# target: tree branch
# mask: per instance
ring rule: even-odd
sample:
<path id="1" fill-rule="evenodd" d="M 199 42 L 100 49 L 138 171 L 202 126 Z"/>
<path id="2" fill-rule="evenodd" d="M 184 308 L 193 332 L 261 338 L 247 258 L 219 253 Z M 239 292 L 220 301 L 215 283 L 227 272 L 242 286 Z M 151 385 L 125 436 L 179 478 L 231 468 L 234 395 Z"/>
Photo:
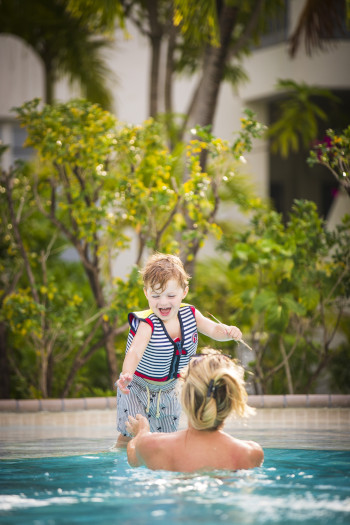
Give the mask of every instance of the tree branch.
<path id="1" fill-rule="evenodd" d="M 272 376 L 282 368 L 283 368 L 295 351 L 296 349 L 302 334 L 302 330 L 300 330 L 296 337 L 296 338 L 288 354 L 285 354 L 285 356 L 281 362 L 272 369 L 270 369 L 268 373 L 266 375 L 266 380 L 270 379 Z"/>
<path id="2" fill-rule="evenodd" d="M 105 332 L 103 336 L 97 341 L 93 344 L 86 354 L 82 355 L 85 350 L 91 342 L 98 328 L 102 326 L 103 319 L 102 315 L 95 324 L 88 336 L 82 344 L 78 352 L 75 357 L 69 374 L 66 380 L 64 388 L 62 392 L 62 397 L 66 397 L 72 385 L 75 376 L 77 372 L 90 358 L 97 350 L 103 346 L 108 338 L 113 331 L 116 336 L 123 332 L 129 325 L 126 323 L 116 329 Z"/>
<path id="3" fill-rule="evenodd" d="M 94 269 L 88 258 L 85 254 L 84 250 L 78 238 L 59 220 L 55 214 L 55 208 L 50 207 L 50 214 L 46 211 L 42 204 L 38 193 L 37 184 L 37 179 L 34 180 L 33 190 L 36 202 L 40 211 L 44 217 L 51 221 L 53 225 L 57 227 L 65 236 L 77 250 L 81 258 L 82 262 L 85 267 L 91 271 Z"/>
<path id="4" fill-rule="evenodd" d="M 250 40 L 259 20 L 259 17 L 261 13 L 265 0 L 259 0 L 255 2 L 254 9 L 242 35 L 240 38 L 230 51 L 228 55 L 228 60 L 237 55 Z"/>
<path id="5" fill-rule="evenodd" d="M 19 228 L 19 225 L 16 219 L 16 215 L 14 206 L 12 189 L 13 187 L 13 173 L 11 170 L 9 174 L 5 174 L 2 178 L 6 189 L 6 194 L 9 210 L 14 236 L 18 245 L 24 264 L 25 269 L 27 274 L 31 290 L 34 300 L 38 303 L 40 303 L 39 297 L 38 293 L 36 289 L 36 284 L 29 260 L 21 235 Z"/>
<path id="6" fill-rule="evenodd" d="M 178 196 L 180 195 L 177 195 L 177 200 L 175 204 L 168 217 L 161 228 L 157 231 L 156 236 L 155 243 L 155 247 L 156 251 L 158 249 L 161 238 L 164 232 L 170 224 L 172 220 L 178 209 L 178 207 L 182 199 L 183 198 Z"/>

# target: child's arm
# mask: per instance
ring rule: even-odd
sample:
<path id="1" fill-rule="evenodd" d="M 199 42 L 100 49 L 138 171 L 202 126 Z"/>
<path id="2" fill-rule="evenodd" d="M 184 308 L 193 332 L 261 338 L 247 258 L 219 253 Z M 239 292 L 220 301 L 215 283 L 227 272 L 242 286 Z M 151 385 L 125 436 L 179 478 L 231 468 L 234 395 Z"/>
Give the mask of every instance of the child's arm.
<path id="1" fill-rule="evenodd" d="M 220 323 L 217 323 L 208 318 L 204 316 L 196 309 L 195 312 L 197 327 L 199 332 L 215 340 L 222 341 L 228 341 L 233 339 L 239 341 L 242 337 L 242 333 L 240 329 L 235 326 L 231 326 Z"/>
<path id="2" fill-rule="evenodd" d="M 138 328 L 124 360 L 121 374 L 116 384 L 121 391 L 125 394 L 129 394 L 129 390 L 127 387 L 132 380 L 135 371 L 144 353 L 152 334 L 152 329 L 150 325 L 144 322 L 140 322 Z"/>

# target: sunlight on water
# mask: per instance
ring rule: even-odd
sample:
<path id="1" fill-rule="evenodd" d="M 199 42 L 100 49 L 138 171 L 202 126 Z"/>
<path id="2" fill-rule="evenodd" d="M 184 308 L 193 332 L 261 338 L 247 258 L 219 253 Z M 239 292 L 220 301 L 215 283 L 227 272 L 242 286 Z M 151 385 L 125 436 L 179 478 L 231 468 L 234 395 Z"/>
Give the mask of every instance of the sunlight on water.
<path id="1" fill-rule="evenodd" d="M 4 460 L 0 462 L 0 523 L 13 524 L 103 524 L 117 523 L 151 525 L 159 523 L 168 525 L 187 524 L 216 525 L 220 523 L 251 525 L 263 524 L 344 525 L 350 523 L 350 451 L 330 451 L 266 449 L 264 466 L 250 471 L 183 474 L 167 472 L 154 472 L 145 468 L 133 469 L 128 466 L 125 451 L 54 458 Z"/>

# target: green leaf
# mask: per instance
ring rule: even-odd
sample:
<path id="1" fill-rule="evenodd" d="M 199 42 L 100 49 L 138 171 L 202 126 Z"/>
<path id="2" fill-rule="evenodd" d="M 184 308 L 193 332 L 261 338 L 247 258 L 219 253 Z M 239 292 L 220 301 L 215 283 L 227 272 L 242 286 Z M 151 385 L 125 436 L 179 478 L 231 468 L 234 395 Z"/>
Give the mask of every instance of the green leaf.
<path id="1" fill-rule="evenodd" d="M 306 287 L 308 288 L 304 288 L 301 290 L 300 299 L 301 305 L 307 310 L 314 310 L 317 306 L 319 303 L 320 299 L 320 295 L 319 291 L 315 288 L 311 287 Z"/>
<path id="2" fill-rule="evenodd" d="M 266 328 L 269 330 L 277 331 L 281 333 L 287 328 L 289 319 L 289 312 L 287 306 L 284 304 L 275 304 L 269 306 L 266 312 Z"/>
<path id="3" fill-rule="evenodd" d="M 254 300 L 252 305 L 254 309 L 258 312 L 262 312 L 273 305 L 277 305 L 277 299 L 276 295 L 273 291 L 269 290 L 267 290 L 260 293 L 256 297 Z"/>
<path id="4" fill-rule="evenodd" d="M 306 311 L 303 305 L 295 300 L 291 295 L 290 295 L 285 294 L 281 299 L 281 303 L 289 310 L 299 315 L 305 315 Z"/>

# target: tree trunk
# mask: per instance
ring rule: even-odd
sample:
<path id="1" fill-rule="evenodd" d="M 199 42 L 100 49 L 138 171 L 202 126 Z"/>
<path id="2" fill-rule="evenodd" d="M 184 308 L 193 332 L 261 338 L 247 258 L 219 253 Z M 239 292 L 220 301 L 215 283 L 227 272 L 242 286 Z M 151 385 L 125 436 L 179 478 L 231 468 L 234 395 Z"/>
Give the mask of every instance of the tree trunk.
<path id="1" fill-rule="evenodd" d="M 172 88 L 173 82 L 174 60 L 174 56 L 176 40 L 177 31 L 176 27 L 172 24 L 169 30 L 169 34 L 167 52 L 166 68 L 165 77 L 164 90 L 165 108 L 165 112 L 169 114 L 173 113 L 173 105 Z"/>
<path id="2" fill-rule="evenodd" d="M 237 56 L 244 46 L 248 44 L 257 25 L 266 0 L 256 0 L 252 9 L 243 33 L 233 48 L 231 45 L 233 30 L 234 31 L 239 13 L 240 8 L 225 4 L 224 2 L 218 15 L 220 36 L 220 47 L 208 46 L 204 60 L 205 67 L 199 84 L 190 105 L 192 114 L 188 117 L 188 129 L 192 128 L 198 125 L 203 126 L 212 125 L 218 100 L 220 87 L 223 77 L 225 65 L 232 56 Z M 205 158 L 202 159 L 202 166 L 205 170 Z"/>
<path id="3" fill-rule="evenodd" d="M 150 83 L 149 90 L 150 88 L 149 109 L 149 117 L 155 117 L 158 113 L 158 94 L 159 90 L 158 86 L 159 82 L 159 67 L 160 57 L 161 43 L 160 39 L 156 38 L 151 38 L 151 48 L 152 50 L 151 67 Z"/>
<path id="4" fill-rule="evenodd" d="M 45 100 L 43 101 L 47 104 L 52 104 L 54 101 L 54 81 L 55 83 L 54 73 L 51 61 L 48 58 L 47 61 L 44 57 L 44 68 L 45 72 L 44 85 L 44 94 Z"/>
<path id="5" fill-rule="evenodd" d="M 97 350 L 103 346 L 111 352 L 115 359 L 115 363 L 117 364 L 114 344 L 115 337 L 119 334 L 125 331 L 128 327 L 128 323 L 126 323 L 109 334 L 106 330 L 108 326 L 107 323 L 103 323 L 103 327 L 104 331 L 107 335 L 107 340 L 103 338 L 94 343 L 84 355 L 83 352 L 89 345 L 101 323 L 99 321 L 95 326 L 94 330 L 91 332 L 87 340 L 79 353 L 75 357 L 60 397 L 67 397 L 72 386 L 77 373 L 85 364 Z M 111 389 L 113 389 L 115 380 L 117 379 L 118 373 L 117 365 L 114 367 L 108 367 L 110 374 L 109 381 Z"/>
<path id="6" fill-rule="evenodd" d="M 293 385 L 292 376 L 289 364 L 289 362 L 283 342 L 283 339 L 281 335 L 279 342 L 279 345 L 281 353 L 283 358 L 287 381 L 288 388 L 288 392 L 291 396 L 292 395 L 294 394 L 294 390 Z"/>
<path id="7" fill-rule="evenodd" d="M 159 76 L 160 68 L 161 46 L 163 31 L 162 27 L 158 19 L 158 0 L 148 0 L 147 5 L 150 27 L 151 57 L 151 69 L 149 91 L 149 117 L 155 117 L 159 111 L 158 102 L 159 104 Z"/>
<path id="8" fill-rule="evenodd" d="M 229 50 L 229 46 L 233 30 L 236 24 L 237 12 L 237 8 L 225 4 L 222 8 L 219 21 L 220 33 L 220 47 L 208 46 L 206 53 L 206 58 L 204 62 L 207 65 L 203 71 L 197 98 L 192 115 L 189 119 L 188 127 L 191 128 L 197 125 L 204 126 L 212 124 L 217 104 L 220 86 L 223 76 L 224 69 Z"/>
<path id="9" fill-rule="evenodd" d="M 102 326 L 104 334 L 106 335 L 106 341 L 105 345 L 107 358 L 107 362 L 109 378 L 109 387 L 112 391 L 115 382 L 118 378 L 118 370 L 116 353 L 114 332 L 112 331 L 108 334 L 110 328 L 108 323 L 104 322 Z"/>
<path id="10" fill-rule="evenodd" d="M 109 376 L 109 383 L 112 388 L 116 379 L 117 373 L 117 361 L 115 348 L 114 343 L 114 337 L 113 330 L 109 335 L 110 327 L 107 322 L 103 322 L 102 326 L 103 332 L 105 336 L 107 335 L 105 346 L 106 350 L 107 364 Z M 104 298 L 103 291 L 99 278 L 98 261 L 96 261 L 95 264 L 94 271 L 84 265 L 84 267 L 89 279 L 90 285 L 94 295 L 96 304 L 99 309 L 104 308 L 106 303 Z"/>
<path id="11" fill-rule="evenodd" d="M 331 361 L 331 356 L 328 354 L 323 356 L 314 372 L 308 379 L 308 381 L 305 388 L 306 393 L 309 394 L 311 393 L 311 389 L 313 385 L 313 384 L 318 378 L 321 373 Z"/>
<path id="12" fill-rule="evenodd" d="M 7 351 L 6 336 L 7 335 L 6 330 L 6 326 L 4 322 L 0 322 L 0 368 L 1 372 L 0 393 L 0 398 L 6 399 L 10 398 L 10 368 Z"/>
<path id="13" fill-rule="evenodd" d="M 254 383 L 255 391 L 257 395 L 264 395 L 266 390 L 266 386 L 265 375 L 261 365 L 262 355 L 263 357 L 263 352 L 261 349 L 257 349 L 256 352 L 256 359 L 255 364 Z"/>
<path id="14" fill-rule="evenodd" d="M 40 361 L 41 359 L 40 368 L 40 374 L 39 383 L 41 392 L 44 399 L 48 397 L 47 384 L 47 370 L 48 368 L 47 364 L 47 360 L 46 349 L 44 348 L 39 349 L 40 355 Z"/>
<path id="15" fill-rule="evenodd" d="M 52 397 L 53 389 L 53 382 L 54 366 L 54 362 L 53 353 L 52 350 L 49 354 L 48 358 L 47 369 L 47 376 L 46 380 L 47 386 L 47 391 L 48 397 Z"/>

